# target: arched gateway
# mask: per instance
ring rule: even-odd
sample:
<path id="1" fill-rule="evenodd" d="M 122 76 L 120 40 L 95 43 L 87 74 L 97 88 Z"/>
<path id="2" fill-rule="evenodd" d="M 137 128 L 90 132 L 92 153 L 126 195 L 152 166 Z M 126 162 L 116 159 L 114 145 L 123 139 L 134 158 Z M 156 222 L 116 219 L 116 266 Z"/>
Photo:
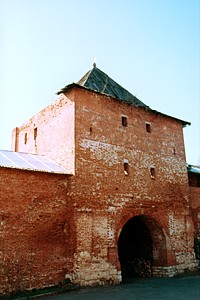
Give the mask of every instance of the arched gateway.
<path id="1" fill-rule="evenodd" d="M 118 241 L 118 254 L 121 267 L 122 277 L 122 281 L 135 277 L 149 277 L 153 276 L 153 268 L 156 267 L 167 266 L 166 245 L 166 239 L 164 233 L 162 229 L 154 219 L 148 216 L 144 215 L 140 215 L 129 219 L 123 227 L 120 234 Z"/>

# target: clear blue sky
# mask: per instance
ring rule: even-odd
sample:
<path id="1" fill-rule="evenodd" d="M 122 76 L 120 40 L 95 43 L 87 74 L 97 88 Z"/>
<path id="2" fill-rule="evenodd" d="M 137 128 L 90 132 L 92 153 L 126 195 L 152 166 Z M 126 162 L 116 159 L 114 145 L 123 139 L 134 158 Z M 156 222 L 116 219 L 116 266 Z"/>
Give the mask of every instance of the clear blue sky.
<path id="1" fill-rule="evenodd" d="M 184 129 L 187 162 L 193 164 L 200 164 L 200 0 L 72 0 L 0 0 L 0 115 L 0 149 L 10 149 L 11 133 L 12 128 L 19 126 L 58 97 L 54 94 L 66 84 L 78 81 L 91 67 L 95 57 L 98 67 L 152 108 L 175 117 L 192 122 L 191 126 Z"/>

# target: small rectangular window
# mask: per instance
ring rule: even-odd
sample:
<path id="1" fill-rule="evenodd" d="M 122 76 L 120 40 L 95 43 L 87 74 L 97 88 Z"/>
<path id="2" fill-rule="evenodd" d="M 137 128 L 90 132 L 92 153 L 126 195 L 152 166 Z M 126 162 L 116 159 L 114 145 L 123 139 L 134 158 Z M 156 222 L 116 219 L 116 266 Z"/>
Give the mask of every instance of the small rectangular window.
<path id="1" fill-rule="evenodd" d="M 37 127 L 35 127 L 34 130 L 34 140 L 36 140 L 37 136 Z"/>
<path id="2" fill-rule="evenodd" d="M 151 167 L 150 170 L 151 179 L 155 179 L 155 168 L 153 167 Z"/>
<path id="3" fill-rule="evenodd" d="M 127 117 L 123 116 L 122 117 L 122 124 L 125 128 L 126 127 L 128 126 Z"/>
<path id="4" fill-rule="evenodd" d="M 129 167 L 128 160 L 126 159 L 124 159 L 124 174 L 127 175 L 129 174 Z"/>
<path id="5" fill-rule="evenodd" d="M 151 124 L 150 123 L 146 123 L 146 131 L 149 133 L 151 133 Z"/>

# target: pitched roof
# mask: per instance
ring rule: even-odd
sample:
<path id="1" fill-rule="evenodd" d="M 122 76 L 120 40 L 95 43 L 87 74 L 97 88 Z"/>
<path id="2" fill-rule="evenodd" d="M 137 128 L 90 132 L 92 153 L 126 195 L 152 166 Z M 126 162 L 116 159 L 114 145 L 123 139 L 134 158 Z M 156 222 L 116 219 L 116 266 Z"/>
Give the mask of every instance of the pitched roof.
<path id="1" fill-rule="evenodd" d="M 77 84 L 104 94 L 106 94 L 114 98 L 116 98 L 128 103 L 132 104 L 136 106 L 145 107 L 149 107 L 146 105 L 141 101 L 116 82 L 103 72 L 95 66 L 94 66 L 92 70 L 86 73 L 83 77 Z"/>
<path id="2" fill-rule="evenodd" d="M 165 114 L 158 111 L 152 109 L 141 101 L 112 79 L 106 74 L 102 71 L 96 67 L 96 64 L 94 64 L 92 70 L 89 70 L 77 83 L 73 83 L 66 86 L 56 93 L 58 94 L 65 93 L 74 87 L 77 87 L 86 89 L 103 94 L 104 94 L 119 100 L 125 103 L 131 104 L 131 105 L 147 109 L 153 113 L 162 115 L 167 117 L 172 118 L 182 123 L 183 128 L 184 127 L 188 125 L 191 125 L 191 123 Z"/>
<path id="3" fill-rule="evenodd" d="M 105 94 L 114 98 L 116 98 L 122 101 L 126 102 L 135 106 L 144 107 L 148 108 L 148 106 L 146 105 L 141 101 L 116 82 L 112 79 L 106 74 L 95 66 L 91 70 L 86 73 L 75 85 L 86 88 L 90 90 Z M 71 86 L 72 85 L 67 85 L 67 86 L 60 90 L 57 94 L 63 93 L 67 91 Z"/>
<path id="4" fill-rule="evenodd" d="M 4 150 L 0 150 L 0 167 L 12 168 L 17 169 L 33 171 L 37 171 L 50 173 L 61 174 L 69 174 L 70 176 L 70 172 L 64 168 L 60 166 L 51 160 L 44 156 L 33 154 L 17 152 L 15 152 Z"/>

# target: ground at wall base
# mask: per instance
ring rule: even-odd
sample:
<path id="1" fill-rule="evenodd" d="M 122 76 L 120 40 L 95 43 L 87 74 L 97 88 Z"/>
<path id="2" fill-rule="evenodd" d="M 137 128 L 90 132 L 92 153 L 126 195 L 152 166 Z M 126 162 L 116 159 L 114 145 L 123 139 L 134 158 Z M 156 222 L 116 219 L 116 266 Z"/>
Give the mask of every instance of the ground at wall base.
<path id="1" fill-rule="evenodd" d="M 21 291 L 16 292 L 9 295 L 5 295 L 1 296 L 0 294 L 0 300 L 12 300 L 17 299 L 21 300 L 30 299 L 35 299 L 39 298 L 43 296 L 54 295 L 60 293 L 61 293 L 70 291 L 81 288 L 80 287 L 77 283 L 76 285 L 67 280 L 64 281 L 64 282 L 54 286 L 48 287 L 46 287 L 42 289 L 37 289 Z"/>
<path id="2" fill-rule="evenodd" d="M 23 291 L 15 293 L 8 295 L 0 296 L 0 300 L 12 300 L 39 299 L 40 297 L 47 296 L 61 294 L 67 292 L 73 291 L 81 288 L 83 289 L 89 286 L 81 286 L 78 284 L 74 284 L 70 282 L 67 278 L 64 282 L 54 286 L 44 288 L 39 290 L 35 289 L 28 291 Z M 193 277 L 200 276 L 200 260 L 198 268 L 194 271 L 185 270 L 185 272 L 183 273 L 176 274 L 173 276 L 164 276 L 161 278 L 168 278 L 172 277 L 176 278 Z M 145 279 L 143 278 L 131 278 L 129 279 L 121 282 L 121 284 L 125 284 L 132 283 L 139 280 L 140 279 Z M 160 276 L 156 277 L 153 276 L 153 278 L 157 278 Z M 90 286 L 92 287 L 93 286 L 94 288 L 94 285 Z"/>

